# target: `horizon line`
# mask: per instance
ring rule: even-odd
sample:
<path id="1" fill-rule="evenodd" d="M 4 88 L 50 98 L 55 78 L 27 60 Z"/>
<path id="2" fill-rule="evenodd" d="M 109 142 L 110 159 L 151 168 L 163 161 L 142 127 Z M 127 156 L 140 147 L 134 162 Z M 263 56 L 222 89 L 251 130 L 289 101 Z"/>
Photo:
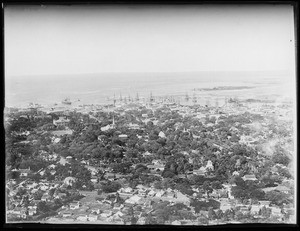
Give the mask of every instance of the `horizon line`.
<path id="1" fill-rule="evenodd" d="M 137 71 L 125 71 L 123 72 L 119 71 L 115 71 L 95 72 L 75 73 L 57 74 L 32 74 L 14 75 L 10 75 L 6 74 L 5 77 L 28 77 L 49 76 L 66 76 L 77 75 L 75 76 L 84 75 L 91 75 L 112 74 L 188 74 L 209 73 L 222 73 L 226 72 L 243 73 L 279 73 L 283 74 L 284 73 L 288 73 L 290 74 L 294 71 L 290 70 L 239 70 L 205 70 L 203 71 L 153 71 L 149 72 Z"/>

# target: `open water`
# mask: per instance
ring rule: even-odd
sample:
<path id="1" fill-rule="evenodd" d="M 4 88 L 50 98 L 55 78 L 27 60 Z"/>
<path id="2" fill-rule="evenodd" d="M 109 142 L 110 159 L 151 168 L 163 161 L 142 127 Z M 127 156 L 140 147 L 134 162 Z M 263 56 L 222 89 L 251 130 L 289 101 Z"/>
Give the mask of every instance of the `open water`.
<path id="1" fill-rule="evenodd" d="M 120 96 L 135 98 L 137 94 L 142 98 L 149 98 L 150 94 L 154 96 L 174 96 L 184 98 L 187 93 L 191 97 L 196 96 L 199 104 L 204 103 L 213 98 L 219 98 L 220 104 L 225 97 L 233 97 L 258 96 L 269 94 L 275 94 L 283 96 L 290 93 L 293 88 L 293 83 L 290 77 L 283 74 L 248 72 L 200 72 L 196 73 L 110 73 L 58 76 L 29 76 L 5 77 L 5 106 L 25 106 L 32 102 L 44 105 L 48 105 L 61 102 L 64 98 L 70 98 L 72 102 L 79 99 L 82 104 L 104 104 L 111 103 L 114 96 L 118 99 Z M 250 89 L 215 91 L 196 91 L 193 89 L 202 88 L 211 88 L 221 86 L 249 86 L 254 88 Z M 283 91 L 282 85 L 286 86 Z"/>

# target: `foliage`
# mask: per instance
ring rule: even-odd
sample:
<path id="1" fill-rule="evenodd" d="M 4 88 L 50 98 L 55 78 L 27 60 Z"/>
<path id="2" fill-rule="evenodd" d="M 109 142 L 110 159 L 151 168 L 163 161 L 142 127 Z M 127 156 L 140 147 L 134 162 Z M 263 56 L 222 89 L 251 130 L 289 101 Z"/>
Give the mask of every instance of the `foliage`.
<path id="1" fill-rule="evenodd" d="M 120 183 L 116 182 L 112 181 L 114 182 L 108 182 L 102 185 L 101 190 L 105 193 L 110 193 L 115 192 L 121 188 L 122 186 L 121 187 Z"/>
<path id="2" fill-rule="evenodd" d="M 192 198 L 191 205 L 191 206 L 195 208 L 195 212 L 198 213 L 199 213 L 200 210 L 205 210 L 207 211 L 211 206 L 214 209 L 219 209 L 220 207 L 220 202 L 219 202 L 215 200 L 211 199 L 210 198 L 208 202 L 204 201 L 200 201 L 193 199 Z"/>

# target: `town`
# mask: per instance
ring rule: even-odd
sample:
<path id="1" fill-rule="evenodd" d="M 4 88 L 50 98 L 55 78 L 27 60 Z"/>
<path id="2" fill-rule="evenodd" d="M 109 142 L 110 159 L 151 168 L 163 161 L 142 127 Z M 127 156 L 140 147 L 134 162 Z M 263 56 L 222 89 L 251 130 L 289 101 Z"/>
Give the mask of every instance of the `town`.
<path id="1" fill-rule="evenodd" d="M 6 206 L 7 222 L 35 222 L 55 223 L 70 222 L 104 224 L 137 224 L 204 225 L 234 223 L 295 223 L 294 141 L 292 103 L 281 103 L 252 99 L 241 100 L 229 98 L 224 105 L 199 105 L 195 100 L 189 105 L 183 105 L 171 99 L 166 100 L 152 96 L 148 100 L 124 98 L 116 99 L 109 105 L 80 105 L 74 108 L 69 101 L 63 101 L 61 105 L 51 108 L 33 104 L 25 108 L 5 108 L 6 184 Z"/>

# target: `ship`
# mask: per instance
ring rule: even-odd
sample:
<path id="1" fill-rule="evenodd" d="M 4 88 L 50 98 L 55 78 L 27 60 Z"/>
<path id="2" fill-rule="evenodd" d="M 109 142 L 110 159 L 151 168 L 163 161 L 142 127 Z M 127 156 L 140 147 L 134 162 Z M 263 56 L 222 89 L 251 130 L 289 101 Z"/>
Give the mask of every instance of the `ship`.
<path id="1" fill-rule="evenodd" d="M 197 103 L 197 98 L 195 94 L 193 96 L 193 103 Z"/>
<path id="2" fill-rule="evenodd" d="M 65 98 L 62 102 L 64 104 L 71 105 L 72 104 L 69 98 Z"/>

